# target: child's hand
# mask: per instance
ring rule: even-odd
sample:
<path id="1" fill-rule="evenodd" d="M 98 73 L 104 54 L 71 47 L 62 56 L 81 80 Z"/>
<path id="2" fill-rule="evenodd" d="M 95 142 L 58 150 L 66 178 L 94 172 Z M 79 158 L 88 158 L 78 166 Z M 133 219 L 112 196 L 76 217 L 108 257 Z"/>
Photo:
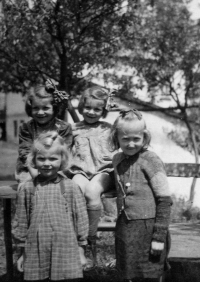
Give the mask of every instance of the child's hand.
<path id="1" fill-rule="evenodd" d="M 159 242 L 154 240 L 151 242 L 151 251 L 150 251 L 152 255 L 157 256 L 159 256 L 162 252 L 164 248 L 164 244 L 163 242 Z"/>
<path id="2" fill-rule="evenodd" d="M 80 246 L 79 247 L 79 251 L 81 263 L 83 268 L 85 268 L 85 267 L 87 264 L 87 260 L 85 256 L 85 252 L 84 247 Z"/>
<path id="3" fill-rule="evenodd" d="M 19 272 L 23 272 L 24 270 L 24 255 L 21 255 L 17 261 L 17 269 Z"/>
<path id="4" fill-rule="evenodd" d="M 28 169 L 30 174 L 33 179 L 37 177 L 38 175 L 38 170 L 34 168 L 29 166 Z"/>

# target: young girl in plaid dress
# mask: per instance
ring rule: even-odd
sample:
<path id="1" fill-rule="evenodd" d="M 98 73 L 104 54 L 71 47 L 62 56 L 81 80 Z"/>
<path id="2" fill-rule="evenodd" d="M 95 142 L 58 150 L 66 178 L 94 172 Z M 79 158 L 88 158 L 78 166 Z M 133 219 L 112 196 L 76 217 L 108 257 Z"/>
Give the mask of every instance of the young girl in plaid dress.
<path id="1" fill-rule="evenodd" d="M 37 169 L 40 174 L 33 180 L 28 180 L 22 184 L 18 193 L 18 198 L 16 214 L 18 224 L 14 232 L 14 236 L 18 243 L 22 248 L 22 254 L 17 263 L 17 267 L 20 272 L 24 271 L 24 277 L 25 281 L 65 281 L 78 279 L 83 277 L 82 269 L 86 262 L 84 255 L 84 248 L 87 243 L 88 227 L 88 220 L 85 200 L 79 187 L 71 180 L 67 178 L 60 172 L 66 165 L 68 161 L 68 152 L 63 138 L 59 136 L 56 131 L 41 134 L 35 141 L 28 157 L 29 165 Z"/>
<path id="2" fill-rule="evenodd" d="M 106 117 L 108 110 L 108 104 L 109 94 L 101 87 L 95 86 L 85 90 L 80 99 L 78 107 L 79 113 L 83 116 L 83 120 L 72 125 L 72 130 L 74 142 L 72 152 L 73 150 L 73 158 L 67 174 L 79 185 L 85 196 L 87 204 L 87 209 L 89 220 L 89 235 L 88 239 L 89 243 L 92 247 L 95 245 L 98 224 L 101 213 L 101 194 L 109 189 L 113 183 L 112 176 L 113 169 L 112 162 L 113 152 L 110 153 L 108 141 L 110 134 L 111 125 L 104 121 L 99 120 Z M 93 263 L 90 261 L 88 267 Z"/>
<path id="3" fill-rule="evenodd" d="M 146 125 L 141 113 L 136 110 L 126 110 L 120 112 L 119 116 L 113 124 L 111 135 L 111 144 L 114 150 L 121 148 L 122 152 L 117 153 L 113 159 L 113 163 L 116 179 L 118 218 L 116 225 L 116 265 L 125 280 L 132 281 L 154 281 L 158 281 L 162 275 L 166 265 L 166 261 L 169 244 L 168 229 L 170 217 L 170 207 L 172 203 L 168 186 L 167 178 L 162 161 L 156 154 L 147 149 L 150 142 L 150 134 L 146 127 Z"/>
<path id="4" fill-rule="evenodd" d="M 72 132 L 71 125 L 64 121 L 57 118 L 60 108 L 67 107 L 68 99 L 68 94 L 62 91 L 58 91 L 56 87 L 51 80 L 47 80 L 45 85 L 37 85 L 29 91 L 26 97 L 25 110 L 27 114 L 31 119 L 27 122 L 23 123 L 20 127 L 19 132 L 19 146 L 15 177 L 19 182 L 23 182 L 28 177 L 33 177 L 37 176 L 37 170 L 27 165 L 27 156 L 30 151 L 33 141 L 40 133 L 50 130 L 56 130 L 64 139 L 68 147 L 70 148 L 72 144 Z"/>

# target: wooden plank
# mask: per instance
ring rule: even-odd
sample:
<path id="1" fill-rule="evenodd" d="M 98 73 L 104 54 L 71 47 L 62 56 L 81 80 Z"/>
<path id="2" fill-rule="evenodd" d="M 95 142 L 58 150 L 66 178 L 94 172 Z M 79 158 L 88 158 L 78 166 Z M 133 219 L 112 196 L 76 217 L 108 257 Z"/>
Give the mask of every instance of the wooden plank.
<path id="1" fill-rule="evenodd" d="M 165 168 L 168 176 L 173 177 L 200 177 L 200 164 L 188 163 L 165 163 Z"/>
<path id="2" fill-rule="evenodd" d="M 116 222 L 99 222 L 98 227 L 98 231 L 115 231 Z"/>
<path id="3" fill-rule="evenodd" d="M 17 190 L 18 184 L 14 184 L 5 186 L 1 186 L 1 182 L 0 185 L 0 198 L 7 199 L 15 199 L 17 194 Z"/>
<path id="4" fill-rule="evenodd" d="M 193 163 L 165 163 L 166 172 L 169 177 L 195 177 L 200 178 L 200 164 L 197 165 Z M 0 198 L 16 199 L 17 187 L 18 185 L 16 181 L 12 181 L 6 180 L 8 181 L 0 181 Z M 113 197 L 116 197 L 116 193 L 114 191 L 103 194 L 103 197 L 109 198 Z"/>

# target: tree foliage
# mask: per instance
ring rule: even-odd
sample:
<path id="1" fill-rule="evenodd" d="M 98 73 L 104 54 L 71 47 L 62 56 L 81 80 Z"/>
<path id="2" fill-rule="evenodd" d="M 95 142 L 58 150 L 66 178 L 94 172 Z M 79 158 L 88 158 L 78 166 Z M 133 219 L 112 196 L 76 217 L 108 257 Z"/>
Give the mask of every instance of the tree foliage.
<path id="1" fill-rule="evenodd" d="M 27 87 L 34 83 L 42 81 L 48 77 L 53 79 L 59 82 L 61 88 L 70 92 L 73 88 L 81 79 L 81 73 L 87 63 L 88 67 L 96 63 L 102 62 L 116 43 L 120 27 L 121 13 L 121 0 L 59 0 L 55 1 L 49 0 L 33 0 L 31 7 L 26 0 L 4 0 L 2 3 L 2 11 L 0 27 L 0 75 L 1 77 L 0 86 L 3 91 L 22 91 Z"/>
<path id="2" fill-rule="evenodd" d="M 179 114 L 179 118 L 184 121 L 189 131 L 193 149 L 197 153 L 197 149 L 195 144 L 199 134 L 199 104 L 200 82 L 200 38 L 199 23 L 192 22 L 189 11 L 183 0 L 170 1 L 159 0 L 154 1 L 153 5 L 147 4 L 147 1 L 140 2 L 135 10 L 135 3 L 129 2 L 129 8 L 124 18 L 124 31 L 121 35 L 120 40 L 120 50 L 113 56 L 109 59 L 115 62 L 115 66 L 124 66 L 132 70 L 132 75 L 125 75 L 121 77 L 122 86 L 121 95 L 137 96 L 137 89 L 144 90 L 146 88 L 148 99 L 153 105 L 163 98 L 169 98 L 170 103 L 160 110 L 168 114 L 173 111 Z M 118 83 L 120 82 L 119 76 L 117 77 Z M 132 17 L 133 12 L 135 16 Z"/>

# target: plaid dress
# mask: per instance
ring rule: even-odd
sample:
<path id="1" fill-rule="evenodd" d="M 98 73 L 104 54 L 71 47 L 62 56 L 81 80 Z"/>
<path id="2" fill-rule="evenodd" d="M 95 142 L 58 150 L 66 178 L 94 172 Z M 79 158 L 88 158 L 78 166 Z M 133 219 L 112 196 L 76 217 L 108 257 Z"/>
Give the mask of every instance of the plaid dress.
<path id="1" fill-rule="evenodd" d="M 54 181 L 44 182 L 39 182 L 37 178 L 34 183 L 31 181 L 25 182 L 18 194 L 18 202 L 16 214 L 18 225 L 14 233 L 15 238 L 21 243 L 21 247 L 25 243 L 24 280 L 42 280 L 48 278 L 52 280 L 74 279 L 83 277 L 82 268 L 79 253 L 79 245 L 87 245 L 88 223 L 85 200 L 78 186 L 70 180 L 59 175 Z"/>

